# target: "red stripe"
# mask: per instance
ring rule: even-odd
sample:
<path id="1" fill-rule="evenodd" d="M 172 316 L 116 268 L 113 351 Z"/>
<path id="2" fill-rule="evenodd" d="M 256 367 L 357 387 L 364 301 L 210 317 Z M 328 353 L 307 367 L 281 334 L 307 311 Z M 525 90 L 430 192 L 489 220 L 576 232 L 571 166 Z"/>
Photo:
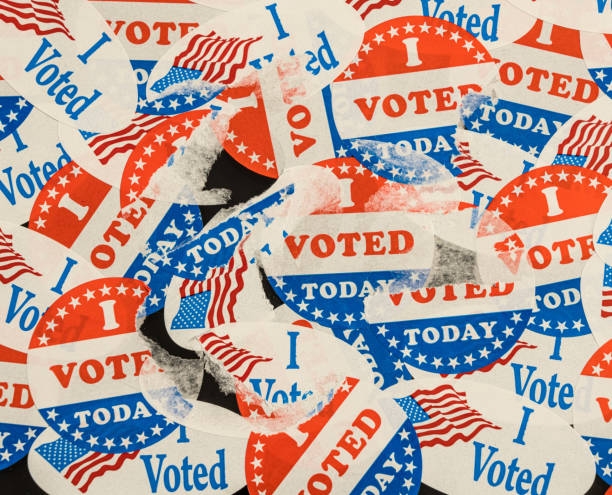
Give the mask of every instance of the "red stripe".
<path id="1" fill-rule="evenodd" d="M 108 464 L 103 466 L 95 472 L 91 473 L 85 484 L 80 487 L 79 489 L 82 493 L 86 493 L 90 485 L 94 479 L 103 475 L 108 471 L 114 471 L 119 470 L 126 460 L 133 459 L 138 455 L 139 450 L 131 452 L 122 454 L 118 457 L 117 461 L 113 464 Z"/>
<path id="2" fill-rule="evenodd" d="M 88 456 L 79 461 L 72 464 L 67 471 L 64 476 L 67 480 L 72 474 L 72 473 L 79 469 L 82 466 L 87 463 L 88 463 L 96 458 L 102 454 L 95 452 L 93 452 Z"/>

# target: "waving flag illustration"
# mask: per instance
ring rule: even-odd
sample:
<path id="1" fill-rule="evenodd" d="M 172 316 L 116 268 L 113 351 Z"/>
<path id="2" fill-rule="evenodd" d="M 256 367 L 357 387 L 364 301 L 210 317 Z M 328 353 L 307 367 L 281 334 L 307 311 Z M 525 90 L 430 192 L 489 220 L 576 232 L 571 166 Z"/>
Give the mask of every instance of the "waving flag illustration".
<path id="1" fill-rule="evenodd" d="M 16 252 L 12 245 L 12 235 L 6 234 L 0 229 L 0 282 L 6 284 L 11 282 L 24 274 L 29 273 L 38 276 L 42 275 L 26 263 L 22 255 Z"/>
<path id="2" fill-rule="evenodd" d="M 44 35 L 58 33 L 62 33 L 72 40 L 74 39 L 65 25 L 65 20 L 63 15 L 59 8 L 59 0 L 33 0 L 21 2 L 6 0 L 0 0 L 0 19 L 15 26 L 18 30 L 23 31 L 33 30 L 37 35 Z"/>
<path id="3" fill-rule="evenodd" d="M 236 78 L 238 71 L 246 66 L 250 46 L 263 37 L 241 39 L 240 37 L 222 38 L 213 31 L 206 35 L 198 34 L 192 37 L 186 49 L 174 58 L 173 66 L 167 74 L 152 85 L 151 89 L 159 93 L 171 86 L 192 80 L 201 80 L 212 84 L 227 85 L 233 83 Z"/>
<path id="4" fill-rule="evenodd" d="M 141 114 L 133 119 L 129 125 L 120 130 L 110 134 L 97 134 L 84 131 L 80 131 L 89 146 L 103 165 L 106 165 L 116 154 L 130 152 L 134 149 L 140 140 L 147 132 L 155 127 L 169 118 L 165 116 Z"/>
<path id="5" fill-rule="evenodd" d="M 578 120 L 573 124 L 569 135 L 559 146 L 553 165 L 562 164 L 580 166 L 594 170 L 607 176 L 612 168 L 611 150 L 612 146 L 612 122 L 601 121 L 592 115 L 588 120 Z"/>
<path id="6" fill-rule="evenodd" d="M 206 352 L 220 363 L 228 373 L 232 374 L 239 380 L 243 382 L 248 378 L 253 368 L 257 363 L 272 361 L 272 358 L 264 357 L 253 354 L 247 349 L 234 346 L 228 335 L 220 336 L 212 332 L 208 332 L 203 335 L 199 339 Z"/>
<path id="7" fill-rule="evenodd" d="M 399 4 L 402 0 L 346 0 L 346 3 L 352 7 L 358 12 L 362 19 L 364 19 L 374 10 L 376 10 L 386 6 L 394 6 Z"/>
<path id="8" fill-rule="evenodd" d="M 138 450 L 131 452 L 119 454 L 105 454 L 89 451 L 63 438 L 59 438 L 55 441 L 43 444 L 36 448 L 36 452 L 42 456 L 51 466 L 59 472 L 81 492 L 86 493 L 93 481 L 97 478 L 103 476 L 106 472 L 119 470 L 127 460 L 137 458 Z"/>
<path id="9" fill-rule="evenodd" d="M 448 447 L 460 440 L 466 442 L 472 439 L 484 428 L 502 429 L 486 419 L 476 410 L 469 407 L 465 392 L 458 392 L 450 385 L 442 385 L 432 390 L 417 390 L 410 396 L 395 400 L 404 410 L 414 425 L 421 447 L 440 445 Z"/>
<path id="10" fill-rule="evenodd" d="M 249 265 L 242 248 L 240 246 L 225 266 L 210 268 L 205 280 L 199 281 L 185 279 L 180 288 L 181 299 L 178 311 L 172 322 L 171 329 L 177 329 L 210 328 L 227 323 L 236 322 L 234 311 L 238 294 L 244 286 L 243 275 Z"/>
<path id="11" fill-rule="evenodd" d="M 477 160 L 471 156 L 469 148 L 469 143 L 465 142 L 459 142 L 458 149 L 460 154 L 451 161 L 461 169 L 461 173 L 456 176 L 458 184 L 463 190 L 468 190 L 472 188 L 482 180 L 489 179 L 496 181 L 501 181 L 501 179 L 485 169 L 485 167 Z"/>

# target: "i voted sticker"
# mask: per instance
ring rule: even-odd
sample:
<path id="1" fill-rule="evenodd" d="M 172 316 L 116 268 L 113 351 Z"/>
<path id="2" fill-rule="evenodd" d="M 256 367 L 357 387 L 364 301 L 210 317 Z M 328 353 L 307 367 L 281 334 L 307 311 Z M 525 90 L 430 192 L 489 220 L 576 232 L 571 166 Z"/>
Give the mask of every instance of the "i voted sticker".
<path id="1" fill-rule="evenodd" d="M 593 223 L 612 182 L 608 178 L 589 169 L 566 165 L 553 165 L 532 170 L 518 177 L 504 187 L 491 202 L 479 227 L 479 238 L 482 250 L 498 257 L 501 266 L 516 267 L 526 263 L 533 268 L 536 282 L 535 305 L 527 327 L 529 331 L 524 337 L 529 343 L 529 333 L 534 332 L 550 337 L 550 358 L 559 362 L 557 366 L 563 366 L 563 358 L 572 352 L 572 342 L 574 338 L 591 338 L 581 299 L 580 288 L 580 277 L 586 261 L 594 254 L 593 237 Z"/>
<path id="2" fill-rule="evenodd" d="M 462 102 L 462 122 L 466 129 L 485 134 L 516 146 L 536 156 L 541 152 L 548 141 L 563 124 L 586 105 L 595 101 L 600 93 L 599 87 L 592 80 L 584 64 L 580 47 L 580 32 L 536 20 L 526 34 L 512 43 L 492 50 L 491 55 L 498 59 L 497 78 L 481 95 L 468 95 Z"/>
<path id="3" fill-rule="evenodd" d="M 156 443 L 133 452 L 106 454 L 83 449 L 47 428 L 36 441 L 28 460 L 28 468 L 36 483 L 50 495 L 79 494 L 86 493 L 91 495 L 108 493 L 109 487 L 134 490 L 146 490 L 150 493 L 178 493 L 199 492 L 211 490 L 221 494 L 232 494 L 246 484 L 243 464 L 247 440 L 205 433 L 180 426 Z"/>
<path id="4" fill-rule="evenodd" d="M 7 468 L 25 457 L 37 438 L 45 428 L 45 423 L 34 404 L 27 381 L 27 355 L 22 352 L 0 345 L 0 411 L 0 470 Z"/>
<path id="5" fill-rule="evenodd" d="M 331 401 L 294 429 L 271 435 L 251 434 L 247 447 L 245 463 L 246 467 L 247 487 L 254 493 L 283 493 L 295 491 L 301 495 L 322 493 L 375 494 L 392 493 L 415 494 L 419 491 L 422 466 L 419 443 L 411 422 L 397 404 L 382 399 L 380 392 L 367 386 L 355 378 L 346 377 L 342 384 L 335 390 Z"/>
<path id="6" fill-rule="evenodd" d="M 201 214 L 196 206 L 180 205 L 144 198 L 132 202 L 125 208 L 121 208 L 119 191 L 89 174 L 72 161 L 49 180 L 39 195 L 31 213 L 30 228 L 58 242 L 80 254 L 104 275 L 129 277 L 144 281 L 150 287 L 151 292 L 144 308 L 147 314 L 163 308 L 164 292 L 172 277 L 166 268 L 174 263 L 169 253 L 177 245 L 196 235 L 202 228 Z"/>
<path id="7" fill-rule="evenodd" d="M 141 393 L 138 378 L 145 359 L 151 354 L 135 329 L 136 315 L 148 292 L 147 286 L 140 281 L 126 278 L 102 278 L 83 284 L 67 292 L 53 303 L 38 324 L 33 334 L 28 353 L 28 376 L 33 398 L 43 418 L 59 435 L 83 449 L 109 454 L 131 452 L 155 443 L 173 431 L 177 425 L 168 422 L 148 403 Z"/>
<path id="8" fill-rule="evenodd" d="M 338 337 L 351 342 L 361 333 L 364 345 L 372 352 L 379 352 L 378 343 L 372 334 L 363 330 L 367 325 L 363 302 L 365 298 L 379 288 L 394 285 L 418 289 L 425 282 L 432 263 L 434 243 L 432 222 L 426 212 L 446 207 L 433 190 L 424 190 L 421 195 L 414 187 L 392 182 L 376 175 L 354 159 L 339 158 L 318 164 L 333 172 L 341 184 L 338 197 L 330 197 L 329 203 L 309 215 L 297 215 L 278 216 L 267 229 L 266 244 L 262 251 L 262 263 L 269 281 L 277 294 L 288 307 L 303 318 L 331 328 Z M 385 374 L 392 381 L 394 373 L 390 368 Z M 386 359 L 381 352 L 380 360 Z"/>
<path id="9" fill-rule="evenodd" d="M 510 493 L 540 495 L 586 493 L 594 478 L 594 466 L 586 444 L 570 425 L 546 409 L 515 397 L 511 393 L 498 388 L 466 380 L 458 383 L 430 379 L 405 382 L 388 391 L 407 413 L 412 422 L 420 443 L 423 460 L 423 483 L 445 493 L 462 494 L 479 494 Z"/>
<path id="10" fill-rule="evenodd" d="M 445 20 L 421 16 L 405 16 L 386 21 L 367 31 L 357 57 L 324 93 L 331 135 L 337 156 L 353 156 L 366 167 L 385 178 L 406 183 L 430 183 L 439 181 L 437 163 L 452 169 L 450 158 L 454 148 L 453 134 L 456 128 L 458 107 L 462 97 L 471 91 L 482 91 L 483 82 L 495 75 L 495 64 L 486 47 L 470 33 Z"/>
<path id="11" fill-rule="evenodd" d="M 103 19 L 93 6 L 84 1 L 53 0 L 45 4 L 27 3 L 16 8 L 3 10 L 0 26 L 0 33 L 5 41 L 7 50 L 0 59 L 1 75 L 29 101 L 56 120 L 81 129 L 96 132 L 107 132 L 122 128 L 130 121 L 136 108 L 136 81 L 125 51 Z"/>
<path id="12" fill-rule="evenodd" d="M 580 407 L 574 407 L 574 424 L 576 429 L 586 441 L 593 455 L 597 473 L 607 484 L 612 484 L 612 435 L 609 424 L 612 415 L 610 385 L 609 381 L 612 377 L 612 340 L 602 345 L 587 361 L 581 374 L 578 389 L 582 399 Z"/>
<path id="13" fill-rule="evenodd" d="M 99 277 L 99 272 L 85 259 L 55 241 L 26 228 L 0 221 L 0 250 L 1 254 L 0 277 L 0 301 L 2 329 L 2 343 L 18 351 L 26 352 L 34 330 L 46 310 L 52 302 L 64 293 L 76 286 L 95 278 Z"/>
<path id="14" fill-rule="evenodd" d="M 600 345 L 606 342 L 612 338 L 612 265 L 607 265 L 599 256 L 595 255 L 586 263 L 580 281 L 580 290 L 584 309 L 588 324 L 594 337 Z"/>
<path id="15" fill-rule="evenodd" d="M 481 368 L 498 359 L 514 346 L 526 327 L 533 298 L 533 279 L 526 278 L 487 284 L 464 283 L 441 286 L 426 286 L 418 290 L 380 291 L 366 299 L 365 310 L 370 332 L 376 335 L 400 368 L 410 366 L 433 373 L 465 373 Z"/>

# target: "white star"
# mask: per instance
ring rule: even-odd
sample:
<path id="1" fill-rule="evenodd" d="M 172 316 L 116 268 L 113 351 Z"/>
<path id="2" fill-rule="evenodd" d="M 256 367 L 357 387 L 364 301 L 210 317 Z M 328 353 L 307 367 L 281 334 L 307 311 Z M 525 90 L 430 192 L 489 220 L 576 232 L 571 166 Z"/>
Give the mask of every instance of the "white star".
<path id="1" fill-rule="evenodd" d="M 360 51 L 364 51 L 366 54 L 367 55 L 372 49 L 369 44 L 369 43 L 362 45 Z"/>
<path id="2" fill-rule="evenodd" d="M 253 151 L 249 157 L 251 163 L 258 163 L 259 161 L 260 155 L 257 154 Z"/>
<path id="3" fill-rule="evenodd" d="M 255 452 L 263 452 L 263 447 L 266 445 L 260 442 L 259 438 L 256 444 L 254 444 Z"/>
<path id="4" fill-rule="evenodd" d="M 421 32 L 429 32 L 429 30 L 432 26 L 427 25 L 427 24 L 425 21 L 423 24 L 419 26 L 421 30 Z"/>
<path id="5" fill-rule="evenodd" d="M 32 439 L 32 438 L 36 437 L 36 433 L 34 429 L 30 428 L 27 429 L 26 435 L 28 439 Z"/>
<path id="6" fill-rule="evenodd" d="M 305 303 L 303 299 L 302 302 L 298 304 L 299 310 L 302 311 L 306 311 L 308 306 L 308 303 Z"/>
<path id="7" fill-rule="evenodd" d="M 334 323 L 340 320 L 338 318 L 338 313 L 331 313 L 330 311 L 330 314 L 328 318 L 326 319 L 330 320 L 331 323 Z"/>
<path id="8" fill-rule="evenodd" d="M 399 35 L 398 30 L 399 29 L 395 27 L 391 27 L 389 31 L 386 32 L 389 33 L 390 37 L 392 38 Z"/>
<path id="9" fill-rule="evenodd" d="M 397 348 L 397 345 L 399 342 L 393 335 L 391 339 L 388 339 L 389 345 L 390 347 Z"/>
<path id="10" fill-rule="evenodd" d="M 103 445 L 105 448 L 109 449 L 115 446 L 114 440 L 111 438 L 106 438 L 106 439 Z"/>
<path id="11" fill-rule="evenodd" d="M 101 293 L 102 296 L 106 296 L 110 295 L 110 292 L 111 288 L 104 285 L 103 287 L 99 289 Z"/>
<path id="12" fill-rule="evenodd" d="M 70 426 L 69 422 L 68 424 L 63 418 L 61 423 L 58 423 L 58 428 L 59 426 L 60 431 L 68 431 L 68 427 Z"/>
<path id="13" fill-rule="evenodd" d="M 378 44 L 376 45 L 380 45 L 384 40 L 384 34 L 380 33 L 374 36 L 374 40 L 372 40 Z"/>
<path id="14" fill-rule="evenodd" d="M 77 429 L 72 434 L 71 432 L 72 437 L 73 435 L 74 441 L 81 440 L 82 440 L 82 435 L 84 434 Z"/>
<path id="15" fill-rule="evenodd" d="M 98 444 L 98 437 L 93 437 L 95 436 L 90 435 L 90 437 L 86 442 L 90 444 L 90 447 L 94 447 L 93 446 Z"/>
<path id="16" fill-rule="evenodd" d="M 144 291 L 139 287 L 131 289 L 133 290 L 133 295 L 137 297 L 141 297 Z"/>
<path id="17" fill-rule="evenodd" d="M 44 228 L 46 221 L 46 219 L 43 219 L 39 217 L 34 223 L 36 224 L 36 228 L 39 229 L 40 229 Z"/>
<path id="18" fill-rule="evenodd" d="M 18 440 L 17 443 L 13 444 L 16 452 L 19 451 L 23 451 L 26 444 L 20 440 Z"/>
<path id="19" fill-rule="evenodd" d="M 469 356 L 465 356 L 465 363 L 471 365 L 475 360 L 472 356 L 472 354 L 467 355 Z"/>
<path id="20" fill-rule="evenodd" d="M 133 443 L 129 440 L 129 436 L 124 438 L 122 436 L 121 441 L 121 446 L 127 448 L 128 448 L 131 443 Z"/>
<path id="21" fill-rule="evenodd" d="M 426 355 L 422 355 L 420 352 L 419 355 L 416 359 L 420 365 L 421 364 L 428 362 L 426 360 Z"/>
<path id="22" fill-rule="evenodd" d="M 137 438 L 137 442 L 140 442 L 144 444 L 148 438 L 143 431 L 141 434 L 136 434 Z"/>
<path id="23" fill-rule="evenodd" d="M 158 437 L 161 433 L 162 429 L 157 423 L 154 427 L 151 427 L 152 433 L 152 435 L 158 435 Z"/>

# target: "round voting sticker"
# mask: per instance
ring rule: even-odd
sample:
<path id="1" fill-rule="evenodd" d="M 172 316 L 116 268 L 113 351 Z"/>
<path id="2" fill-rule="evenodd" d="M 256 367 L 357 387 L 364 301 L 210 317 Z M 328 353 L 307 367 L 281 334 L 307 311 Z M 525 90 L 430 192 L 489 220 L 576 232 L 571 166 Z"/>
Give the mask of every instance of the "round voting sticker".
<path id="1" fill-rule="evenodd" d="M 165 421 L 141 394 L 138 378 L 144 361 L 151 354 L 135 329 L 136 312 L 148 293 L 146 285 L 140 281 L 124 278 L 103 278 L 81 285 L 63 295 L 51 305 L 35 329 L 28 354 L 28 376 L 34 401 L 44 419 L 60 435 L 80 448 L 108 454 L 130 452 L 155 443 L 170 433 L 176 426 Z"/>

